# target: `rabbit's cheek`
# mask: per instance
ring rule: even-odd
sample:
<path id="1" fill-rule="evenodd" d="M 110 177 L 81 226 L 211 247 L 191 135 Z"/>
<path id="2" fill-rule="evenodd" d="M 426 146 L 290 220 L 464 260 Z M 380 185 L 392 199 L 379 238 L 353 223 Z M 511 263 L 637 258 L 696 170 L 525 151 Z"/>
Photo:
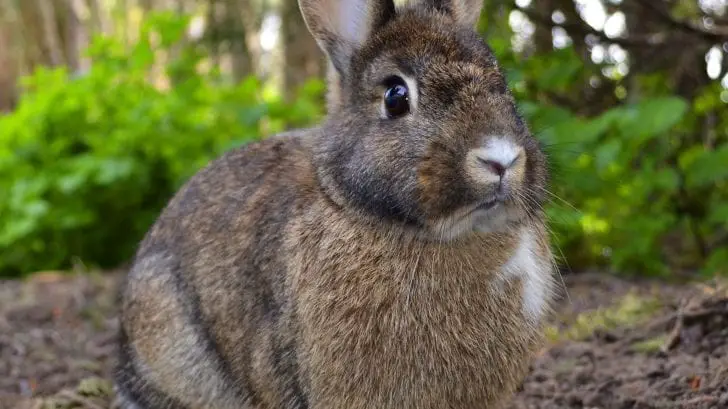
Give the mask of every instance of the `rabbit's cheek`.
<path id="1" fill-rule="evenodd" d="M 433 148 L 423 158 L 417 169 L 417 202 L 423 213 L 429 218 L 437 218 L 449 215 L 453 212 L 467 205 L 478 201 L 478 197 L 456 164 L 456 160 L 450 156 L 442 153 Z"/>

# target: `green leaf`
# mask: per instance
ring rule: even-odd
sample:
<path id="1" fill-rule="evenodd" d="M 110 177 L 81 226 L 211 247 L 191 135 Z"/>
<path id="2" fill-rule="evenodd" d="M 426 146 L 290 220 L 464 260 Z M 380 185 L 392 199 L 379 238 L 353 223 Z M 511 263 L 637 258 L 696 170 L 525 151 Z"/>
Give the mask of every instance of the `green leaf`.
<path id="1" fill-rule="evenodd" d="M 652 183 L 657 187 L 665 191 L 674 191 L 678 189 L 679 183 L 679 175 L 674 169 L 666 168 L 660 170 L 653 175 Z"/>
<path id="2" fill-rule="evenodd" d="M 101 164 L 99 171 L 96 176 L 97 182 L 101 184 L 109 184 L 113 183 L 119 179 L 125 178 L 132 174 L 134 167 L 134 162 L 128 158 L 111 158 L 109 159 L 105 159 Z"/>
<path id="3" fill-rule="evenodd" d="M 718 225 L 722 225 L 728 228 L 728 203 L 719 203 L 711 208 L 707 221 L 711 223 L 714 223 Z"/>
<path id="4" fill-rule="evenodd" d="M 701 272 L 706 276 L 711 277 L 717 275 L 724 276 L 728 276 L 728 247 L 722 247 L 713 251 L 707 261 L 704 267 Z"/>
<path id="5" fill-rule="evenodd" d="M 614 163 L 618 156 L 622 147 L 622 142 L 618 139 L 611 139 L 606 142 L 598 147 L 595 153 L 596 161 L 596 166 L 599 171 L 603 171 L 610 165 Z"/>
<path id="6" fill-rule="evenodd" d="M 728 180 L 728 144 L 726 144 L 713 151 L 704 150 L 699 154 L 694 154 L 696 157 L 689 161 L 686 160 L 686 179 L 689 186 L 696 187 L 710 186 L 720 181 L 724 181 Z"/>
<path id="7" fill-rule="evenodd" d="M 678 165 L 680 169 L 684 171 L 691 167 L 698 160 L 704 155 L 705 149 L 703 145 L 697 144 L 686 149 L 679 154 L 678 161 Z"/>
<path id="8" fill-rule="evenodd" d="M 575 78 L 580 72 L 583 66 L 582 62 L 575 54 L 573 48 L 570 47 L 555 51 L 544 60 L 544 67 L 538 71 L 538 75 L 535 78 L 536 83 L 541 90 L 561 90 L 565 88 L 575 80 Z"/>
<path id="9" fill-rule="evenodd" d="M 624 139 L 630 141 L 631 146 L 639 146 L 651 139 L 666 133 L 683 119 L 690 105 L 683 99 L 676 97 L 661 97 L 647 99 L 635 105 L 627 107 L 623 110 L 623 114 L 620 122 L 621 134 Z"/>
<path id="10" fill-rule="evenodd" d="M 130 59 L 132 63 L 132 67 L 136 69 L 145 69 L 149 67 L 153 64 L 155 59 L 154 52 L 151 45 L 149 41 L 145 39 L 144 41 L 137 43 L 132 52 Z"/>

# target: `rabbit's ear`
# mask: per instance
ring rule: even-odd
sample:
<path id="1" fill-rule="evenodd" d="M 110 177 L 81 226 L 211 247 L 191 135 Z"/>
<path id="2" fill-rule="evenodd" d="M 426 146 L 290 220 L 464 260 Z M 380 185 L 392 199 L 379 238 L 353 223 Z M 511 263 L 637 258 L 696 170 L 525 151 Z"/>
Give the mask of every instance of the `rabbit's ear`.
<path id="1" fill-rule="evenodd" d="M 419 3 L 427 7 L 433 8 L 444 13 L 451 15 L 455 21 L 459 24 L 469 27 L 475 26 L 478 22 L 482 8 L 483 8 L 484 0 L 408 0 L 409 3 Z"/>
<path id="2" fill-rule="evenodd" d="M 321 48 L 328 56 L 335 68 L 342 74 L 347 71 L 349 60 L 352 54 L 367 38 L 373 31 L 382 26 L 395 15 L 394 0 L 299 0 L 299 6 L 307 26 Z"/>

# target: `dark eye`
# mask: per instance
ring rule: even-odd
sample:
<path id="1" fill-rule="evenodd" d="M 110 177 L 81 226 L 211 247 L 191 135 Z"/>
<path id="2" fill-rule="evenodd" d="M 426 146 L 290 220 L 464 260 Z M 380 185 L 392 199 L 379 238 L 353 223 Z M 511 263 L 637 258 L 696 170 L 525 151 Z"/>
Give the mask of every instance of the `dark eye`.
<path id="1" fill-rule="evenodd" d="M 395 77 L 386 83 L 388 87 L 384 95 L 384 105 L 387 115 L 391 118 L 395 118 L 403 115 L 409 112 L 409 91 L 405 82 L 400 77 Z"/>

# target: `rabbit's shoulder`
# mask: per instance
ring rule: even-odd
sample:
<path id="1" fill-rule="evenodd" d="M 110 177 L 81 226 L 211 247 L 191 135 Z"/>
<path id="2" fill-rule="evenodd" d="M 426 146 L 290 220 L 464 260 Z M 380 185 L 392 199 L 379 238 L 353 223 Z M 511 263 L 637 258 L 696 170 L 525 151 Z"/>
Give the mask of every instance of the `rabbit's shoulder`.
<path id="1" fill-rule="evenodd" d="M 199 258 L 199 248 L 204 248 L 217 255 L 226 253 L 229 247 L 241 248 L 242 243 L 264 231 L 266 236 L 272 238 L 282 233 L 286 221 L 295 218 L 295 214 L 314 196 L 316 179 L 312 164 L 308 139 L 310 131 L 300 130 L 277 135 L 230 150 L 211 162 L 190 178 L 171 199 L 154 224 L 141 244 L 138 258 L 148 253 L 155 254 L 162 248 L 173 247 L 178 254 L 187 254 Z"/>

